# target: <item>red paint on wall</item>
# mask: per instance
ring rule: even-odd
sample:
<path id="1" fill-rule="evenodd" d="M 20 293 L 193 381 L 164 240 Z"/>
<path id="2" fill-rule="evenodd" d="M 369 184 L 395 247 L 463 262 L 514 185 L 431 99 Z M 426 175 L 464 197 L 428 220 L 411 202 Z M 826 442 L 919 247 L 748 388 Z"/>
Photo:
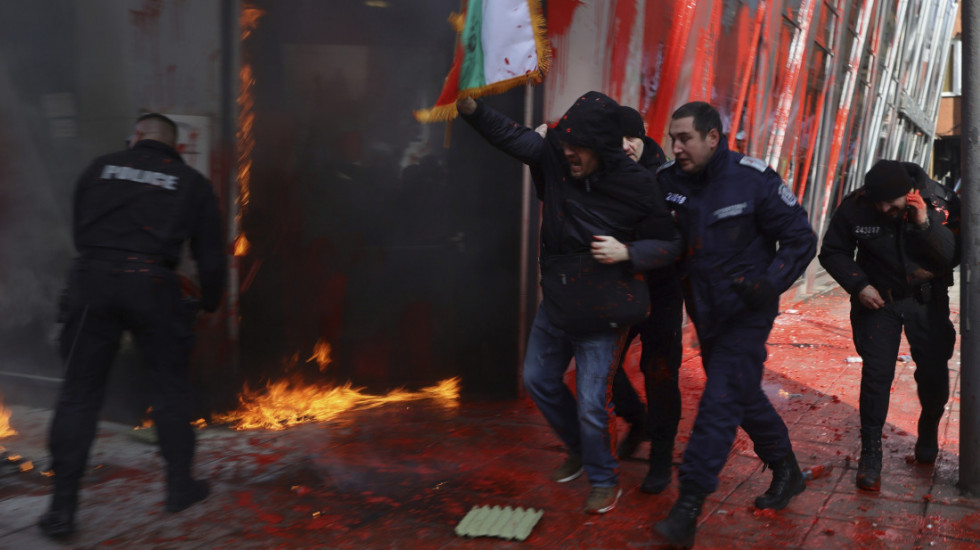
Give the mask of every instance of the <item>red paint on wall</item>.
<path id="1" fill-rule="evenodd" d="M 610 58 L 608 66 L 608 89 L 611 96 L 615 98 L 621 98 L 626 76 L 626 71 L 630 61 L 630 44 L 632 40 L 632 33 L 633 25 L 637 15 L 637 9 L 635 0 L 614 0 L 614 7 L 613 32 L 609 34 L 607 41 L 607 49 L 610 53 Z"/>
<path id="2" fill-rule="evenodd" d="M 548 30 L 551 35 L 564 36 L 570 27 L 576 11 L 584 3 L 583 0 L 549 0 L 547 3 L 547 14 Z"/>
<path id="3" fill-rule="evenodd" d="M 658 130 L 665 128 L 668 117 L 674 108 L 674 94 L 685 59 L 684 53 L 693 22 L 697 4 L 696 0 L 683 0 L 674 4 L 674 12 L 672 16 L 672 22 L 663 55 L 661 77 L 656 87 L 652 109 L 647 112 L 647 121 L 653 136 L 658 136 Z M 645 89 L 644 93 L 652 91 Z"/>

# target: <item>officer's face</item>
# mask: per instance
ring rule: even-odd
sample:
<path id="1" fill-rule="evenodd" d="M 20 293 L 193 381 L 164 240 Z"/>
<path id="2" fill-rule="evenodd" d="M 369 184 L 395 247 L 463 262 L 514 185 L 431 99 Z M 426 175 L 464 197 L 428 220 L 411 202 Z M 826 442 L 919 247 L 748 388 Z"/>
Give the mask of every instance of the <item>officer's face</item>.
<path id="1" fill-rule="evenodd" d="M 685 173 L 694 174 L 701 172 L 705 167 L 717 148 L 720 137 L 717 129 L 712 129 L 704 137 L 695 129 L 693 116 L 670 120 L 669 135 L 672 141 L 672 152 L 677 166 Z"/>
<path id="2" fill-rule="evenodd" d="M 905 195 L 903 195 L 895 199 L 888 201 L 879 201 L 875 203 L 875 208 L 882 214 L 893 220 L 897 219 L 904 215 L 907 207 L 907 201 Z"/>
<path id="3" fill-rule="evenodd" d="M 644 145 L 643 139 L 638 137 L 631 137 L 623 136 L 623 149 L 627 156 L 635 162 L 637 163 L 642 156 Z"/>
<path id="4" fill-rule="evenodd" d="M 599 166 L 599 160 L 597 154 L 589 148 L 577 146 L 562 142 L 563 152 L 566 159 L 569 165 L 570 174 L 573 179 L 581 179 L 586 177 L 596 171 Z"/>

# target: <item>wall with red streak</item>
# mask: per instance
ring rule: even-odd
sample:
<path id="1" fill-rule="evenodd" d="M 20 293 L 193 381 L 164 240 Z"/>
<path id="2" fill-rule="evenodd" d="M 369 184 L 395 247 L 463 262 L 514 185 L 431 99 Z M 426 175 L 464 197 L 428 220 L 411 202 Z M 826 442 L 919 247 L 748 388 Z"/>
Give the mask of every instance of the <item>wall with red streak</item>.
<path id="1" fill-rule="evenodd" d="M 546 3 L 550 36 L 555 46 L 555 63 L 544 84 L 544 119 L 554 122 L 581 93 L 596 89 L 638 109 L 645 117 L 648 135 L 661 142 L 670 157 L 668 129 L 670 113 L 686 101 L 710 101 L 721 113 L 726 129 L 738 129 L 729 141 L 735 149 L 765 159 L 796 191 L 819 233 L 826 218 L 818 212 L 827 201 L 833 206 L 848 191 L 858 186 L 872 159 L 887 157 L 913 161 L 929 167 L 932 145 L 914 137 L 914 130 L 893 138 L 889 147 L 868 136 L 889 129 L 880 125 L 901 115 L 894 92 L 888 92 L 888 71 L 868 71 L 867 64 L 885 61 L 890 48 L 902 53 L 903 42 L 914 39 L 914 27 L 894 25 L 903 9 L 907 20 L 916 16 L 909 5 L 898 0 L 815 1 L 808 12 L 802 0 L 616 0 L 593 4 L 575 0 L 553 0 Z M 925 83 L 907 92 L 920 98 L 922 111 L 931 114 L 931 96 L 938 97 L 938 90 L 924 90 Z M 888 101 L 887 115 L 876 122 L 864 114 L 873 101 Z M 854 25 L 862 8 L 872 14 L 870 26 Z M 852 44 L 864 44 L 856 66 L 851 58 Z M 843 97 L 863 106 L 837 111 Z M 795 38 L 804 47 L 800 55 L 789 54 Z M 953 0 L 933 0 L 949 10 Z M 863 76 L 854 80 L 858 66 Z"/>

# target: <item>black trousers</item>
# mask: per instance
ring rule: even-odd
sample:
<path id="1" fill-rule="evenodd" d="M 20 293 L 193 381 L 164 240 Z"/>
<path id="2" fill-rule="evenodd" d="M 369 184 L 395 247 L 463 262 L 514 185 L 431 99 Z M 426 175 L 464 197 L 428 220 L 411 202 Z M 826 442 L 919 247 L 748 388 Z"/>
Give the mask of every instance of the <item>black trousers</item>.
<path id="1" fill-rule="evenodd" d="M 194 339 L 188 312 L 183 302 L 176 273 L 164 267 L 131 261 L 110 261 L 79 259 L 73 264 L 68 286 L 67 319 L 61 335 L 60 351 L 65 362 L 65 373 L 49 435 L 49 447 L 55 479 L 55 494 L 68 495 L 75 494 L 86 467 L 104 397 L 109 372 L 118 350 L 123 331 L 129 331 L 140 351 L 152 385 L 152 417 L 157 427 L 160 447 L 167 465 L 168 483 L 173 487 L 189 481 L 195 445 L 195 437 L 191 427 L 191 399 L 187 364 Z"/>
<path id="2" fill-rule="evenodd" d="M 706 381 L 691 434 L 683 455 L 683 463 L 679 469 L 679 479 L 682 486 L 694 485 L 709 493 L 715 491 L 719 485 L 718 475 L 726 463 L 738 428 L 742 428 L 752 440 L 755 452 L 764 463 L 771 464 L 787 456 L 793 451 L 786 426 L 761 387 L 764 365 L 767 355 L 766 344 L 773 320 L 755 312 L 731 322 L 711 338 L 700 337 L 702 359 L 706 375 Z"/>
<path id="3" fill-rule="evenodd" d="M 654 302 L 650 317 L 631 329 L 613 381 L 613 402 L 616 413 L 632 425 L 645 421 L 647 432 L 651 439 L 651 450 L 672 448 L 681 415 L 681 397 L 679 387 L 679 371 L 683 355 L 681 326 L 682 322 L 683 294 L 677 281 L 671 281 L 658 288 L 657 293 L 650 293 Z M 640 368 L 644 375 L 647 404 L 645 408 L 623 368 L 626 352 L 638 334 L 642 345 Z"/>
<path id="4" fill-rule="evenodd" d="M 863 307 L 856 299 L 852 299 L 851 320 L 855 348 L 862 358 L 862 371 L 860 395 L 860 413 L 862 432 L 879 434 L 885 423 L 903 327 L 916 367 L 914 374 L 923 416 L 939 420 L 949 396 L 949 381 L 948 360 L 952 357 L 955 341 L 955 330 L 950 319 L 949 300 L 947 288 L 935 288 L 928 302 L 924 303 L 914 297 L 893 300 L 880 309 L 872 310 Z"/>

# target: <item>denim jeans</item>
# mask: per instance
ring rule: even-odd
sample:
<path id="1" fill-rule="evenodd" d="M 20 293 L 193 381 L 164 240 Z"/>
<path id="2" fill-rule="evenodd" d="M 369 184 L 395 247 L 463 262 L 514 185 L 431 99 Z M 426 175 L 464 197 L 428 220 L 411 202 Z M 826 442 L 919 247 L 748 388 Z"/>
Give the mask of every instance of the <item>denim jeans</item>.
<path id="1" fill-rule="evenodd" d="M 611 393 L 612 381 L 618 358 L 625 343 L 628 328 L 585 334 L 571 334 L 554 327 L 549 321 L 543 309 L 539 307 L 531 329 L 523 369 L 524 384 L 535 403 L 570 452 L 581 456 L 586 474 L 591 484 L 596 487 L 606 487 L 618 485 L 618 462 L 613 453 L 615 442 Z M 573 356 L 576 361 L 576 383 L 577 401 L 564 381 L 564 374 Z"/>

